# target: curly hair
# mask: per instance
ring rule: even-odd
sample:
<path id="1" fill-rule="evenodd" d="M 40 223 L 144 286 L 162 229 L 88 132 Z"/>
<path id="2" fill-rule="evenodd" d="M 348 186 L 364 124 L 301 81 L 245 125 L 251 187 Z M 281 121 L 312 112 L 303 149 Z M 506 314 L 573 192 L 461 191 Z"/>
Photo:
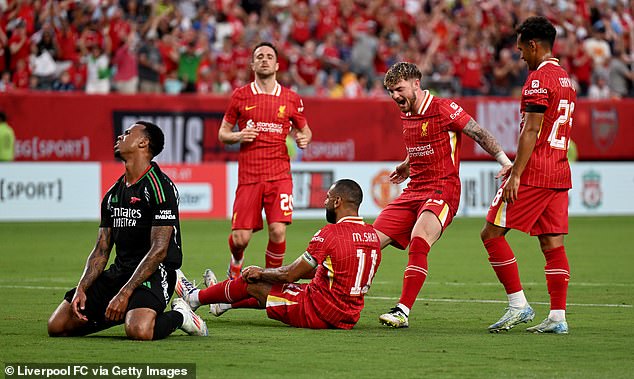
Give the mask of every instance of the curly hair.
<path id="1" fill-rule="evenodd" d="M 548 19 L 542 16 L 533 16 L 528 18 L 518 26 L 516 31 L 521 42 L 525 43 L 531 40 L 536 40 L 547 43 L 550 48 L 553 48 L 556 36 L 556 29 Z"/>
<path id="2" fill-rule="evenodd" d="M 422 80 L 422 73 L 415 64 L 407 62 L 398 62 L 391 66 L 385 75 L 384 80 L 384 86 L 387 88 L 391 87 L 397 84 L 399 81 L 404 80 L 417 79 Z"/>

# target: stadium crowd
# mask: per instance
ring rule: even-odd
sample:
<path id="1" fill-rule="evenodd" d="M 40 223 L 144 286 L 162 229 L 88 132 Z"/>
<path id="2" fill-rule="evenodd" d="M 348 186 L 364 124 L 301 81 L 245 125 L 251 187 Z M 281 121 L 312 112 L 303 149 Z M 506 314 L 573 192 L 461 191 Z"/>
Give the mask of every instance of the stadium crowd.
<path id="1" fill-rule="evenodd" d="M 384 97 L 382 76 L 393 63 L 403 61 L 415 62 L 424 72 L 424 86 L 444 96 L 514 96 L 520 91 L 527 74 L 517 50 L 514 30 L 518 22 L 533 14 L 544 15 L 557 25 L 558 37 L 554 51 L 576 82 L 580 95 L 598 99 L 634 96 L 634 38 L 634 4 L 626 0 L 331 0 L 213 0 L 118 0 L 0 0 L 0 92 L 13 90 L 84 91 L 89 94 L 110 93 L 189 93 L 226 94 L 252 80 L 250 64 L 252 46 L 263 40 L 274 42 L 278 46 L 280 69 L 277 80 L 303 95 L 337 98 Z"/>

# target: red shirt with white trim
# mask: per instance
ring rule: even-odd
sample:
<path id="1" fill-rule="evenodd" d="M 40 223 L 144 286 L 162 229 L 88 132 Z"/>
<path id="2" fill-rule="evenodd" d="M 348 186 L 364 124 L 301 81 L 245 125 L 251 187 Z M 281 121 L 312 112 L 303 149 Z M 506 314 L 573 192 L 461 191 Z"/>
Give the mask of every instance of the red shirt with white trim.
<path id="1" fill-rule="evenodd" d="M 530 112 L 544 113 L 543 120 L 535 147 L 519 181 L 523 184 L 538 187 L 571 189 L 571 176 L 567 153 L 570 141 L 570 136 L 576 102 L 576 93 L 572 81 L 566 71 L 559 65 L 559 61 L 553 58 L 542 62 L 536 70 L 530 73 L 522 90 L 521 105 L 522 120 L 520 126 L 520 130 L 524 128 L 525 113 Z"/>
<path id="2" fill-rule="evenodd" d="M 442 198 L 448 203 L 454 213 L 457 211 L 460 199 L 461 185 L 459 177 L 459 170 L 460 160 L 459 155 L 462 130 L 472 117 L 460 106 L 452 100 L 436 97 L 424 90 L 423 101 L 416 113 L 401 114 L 404 140 L 410 163 L 410 180 L 402 196 L 404 198 L 418 198 L 422 200 L 433 198 Z"/>
<path id="3" fill-rule="evenodd" d="M 307 300 L 311 302 L 319 318 L 338 328 L 349 329 L 355 325 L 364 306 L 364 297 L 371 285 L 372 281 L 381 261 L 381 252 L 379 238 L 372 226 L 363 222 L 362 217 L 344 217 L 335 224 L 326 225 L 314 235 L 303 258 L 317 268 L 314 278 L 308 285 L 306 289 Z"/>
<path id="4" fill-rule="evenodd" d="M 290 161 L 286 144 L 286 139 L 291 127 L 301 130 L 307 125 L 303 112 L 304 107 L 301 98 L 294 92 L 276 83 L 275 88 L 271 94 L 266 93 L 254 82 L 237 89 L 233 93 L 223 120 L 231 124 L 238 124 L 239 130 L 246 128 L 255 128 L 260 132 L 255 140 L 249 143 L 241 143 L 240 147 L 238 177 L 239 184 L 246 184 L 291 178 L 290 169 Z"/>

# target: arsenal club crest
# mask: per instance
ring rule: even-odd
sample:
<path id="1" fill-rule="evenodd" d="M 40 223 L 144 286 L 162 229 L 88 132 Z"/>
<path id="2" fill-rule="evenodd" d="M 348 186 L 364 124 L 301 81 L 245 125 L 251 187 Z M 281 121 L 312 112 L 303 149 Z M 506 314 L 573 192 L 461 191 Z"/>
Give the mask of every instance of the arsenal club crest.
<path id="1" fill-rule="evenodd" d="M 618 131 L 618 113 L 615 108 L 603 109 L 599 109 L 593 108 L 591 111 L 591 127 L 594 144 L 602 151 L 607 151 L 613 144 Z"/>
<path id="2" fill-rule="evenodd" d="M 595 171 L 589 171 L 583 174 L 583 186 L 581 194 L 582 198 L 583 205 L 591 210 L 600 206 L 602 201 L 601 178 L 600 174 Z"/>

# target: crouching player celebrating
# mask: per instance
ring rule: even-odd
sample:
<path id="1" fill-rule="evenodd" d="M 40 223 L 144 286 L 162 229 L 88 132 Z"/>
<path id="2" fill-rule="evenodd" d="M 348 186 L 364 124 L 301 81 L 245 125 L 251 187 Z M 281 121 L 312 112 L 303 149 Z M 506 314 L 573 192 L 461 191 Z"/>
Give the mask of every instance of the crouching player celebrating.
<path id="1" fill-rule="evenodd" d="M 266 308 L 268 317 L 296 327 L 319 329 L 337 328 L 350 330 L 357 322 L 364 305 L 364 297 L 380 264 L 381 258 L 379 239 L 372 226 L 364 223 L 357 213 L 363 197 L 361 187 L 353 180 L 343 179 L 333 184 L 328 191 L 325 202 L 326 218 L 329 223 L 314 235 L 305 253 L 289 265 L 276 268 L 247 267 L 237 279 L 224 281 L 216 284 L 208 269 L 206 277 L 207 289 L 199 290 L 182 275 L 177 280 L 176 291 L 194 310 L 204 304 L 213 304 L 212 313 L 218 316 L 230 308 Z M 298 284 L 295 280 L 313 278 L 309 283 Z"/>

